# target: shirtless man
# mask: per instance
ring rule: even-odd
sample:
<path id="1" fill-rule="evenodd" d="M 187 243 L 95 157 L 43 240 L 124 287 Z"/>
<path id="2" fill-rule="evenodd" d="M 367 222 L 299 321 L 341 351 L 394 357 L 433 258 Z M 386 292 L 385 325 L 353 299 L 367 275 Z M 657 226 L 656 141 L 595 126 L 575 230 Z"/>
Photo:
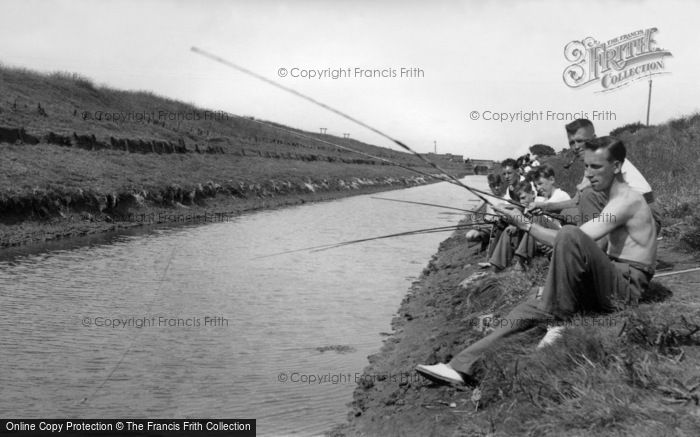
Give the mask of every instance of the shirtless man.
<path id="1" fill-rule="evenodd" d="M 585 175 L 583 179 L 577 186 L 577 192 L 571 200 L 555 202 L 534 202 L 529 209 L 535 212 L 539 209 L 546 211 L 559 212 L 566 209 L 577 208 L 581 223 L 587 222 L 602 210 L 606 203 L 605 193 L 591 189 L 590 185 Z M 569 145 L 578 158 L 583 158 L 584 152 L 584 144 L 596 137 L 594 126 L 588 119 L 578 119 L 565 126 Z M 644 196 L 647 202 L 651 204 L 654 200 L 652 189 L 646 180 L 636 167 L 627 159 L 620 170 L 625 181 L 635 190 Z"/>
<path id="2" fill-rule="evenodd" d="M 554 248 L 547 279 L 541 299 L 531 298 L 514 308 L 496 330 L 459 353 L 448 364 L 418 365 L 416 371 L 435 382 L 463 384 L 474 374 L 476 365 L 487 351 L 497 347 L 500 339 L 538 324 L 568 319 L 578 312 L 612 312 L 637 303 L 653 276 L 657 250 L 656 229 L 650 208 L 642 195 L 633 189 L 624 181 L 621 170 L 627 152 L 621 141 L 612 137 L 603 137 L 586 143 L 584 152 L 585 176 L 594 191 L 606 194 L 608 201 L 599 215 L 579 227 L 567 226 L 558 231 L 545 228 L 531 222 L 518 212 L 498 207 L 501 213 L 519 228 Z M 609 237 L 608 253 L 604 253 L 594 241 L 605 236 Z"/>

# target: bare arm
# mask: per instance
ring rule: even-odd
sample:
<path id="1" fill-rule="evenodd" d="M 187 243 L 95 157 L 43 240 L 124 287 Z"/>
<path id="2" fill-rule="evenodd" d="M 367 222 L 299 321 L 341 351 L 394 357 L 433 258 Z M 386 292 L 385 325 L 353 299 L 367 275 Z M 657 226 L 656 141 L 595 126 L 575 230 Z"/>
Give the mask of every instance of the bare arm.
<path id="1" fill-rule="evenodd" d="M 554 240 L 558 231 L 553 229 L 549 229 L 538 224 L 534 223 L 523 215 L 520 211 L 516 211 L 500 207 L 494 206 L 495 210 L 504 215 L 504 218 L 510 223 L 511 223 L 519 229 L 527 231 L 537 240 L 549 246 L 553 246 Z"/>
<path id="2" fill-rule="evenodd" d="M 585 223 L 581 227 L 582 231 L 594 240 L 597 240 L 606 236 L 616 228 L 627 223 L 638 209 L 640 200 L 632 196 L 626 195 L 610 201 L 601 212 L 599 216 Z M 504 215 L 506 219 L 520 229 L 527 231 L 537 240 L 549 246 L 553 246 L 558 230 L 549 229 L 531 221 L 525 217 L 522 213 L 500 208 L 494 208 L 500 213 Z"/>
<path id="3" fill-rule="evenodd" d="M 533 202 L 526 210 L 535 212 L 538 210 L 552 212 L 559 212 L 565 209 L 577 207 L 580 197 L 580 193 L 581 192 L 577 191 L 573 198 L 564 201 L 556 202 Z"/>
<path id="4" fill-rule="evenodd" d="M 628 195 L 624 195 L 615 199 L 610 200 L 601 212 L 599 216 L 588 221 L 581 226 L 582 231 L 594 240 L 597 240 L 609 234 L 618 227 L 626 224 L 634 215 L 639 208 L 640 198 Z"/>

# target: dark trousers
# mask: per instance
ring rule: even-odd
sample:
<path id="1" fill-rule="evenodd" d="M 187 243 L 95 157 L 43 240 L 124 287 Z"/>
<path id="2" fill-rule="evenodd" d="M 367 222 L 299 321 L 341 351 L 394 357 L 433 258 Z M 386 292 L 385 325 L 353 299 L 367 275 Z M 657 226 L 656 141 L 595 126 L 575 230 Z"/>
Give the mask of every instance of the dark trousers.
<path id="1" fill-rule="evenodd" d="M 499 238 L 493 246 L 493 250 L 489 257 L 489 262 L 497 268 L 502 270 L 511 264 L 514 255 L 520 257 L 523 261 L 528 262 L 535 256 L 537 248 L 537 243 L 535 239 L 527 233 L 518 229 L 517 231 L 510 235 L 506 232 L 502 232 Z M 530 219 L 536 223 L 548 228 L 553 229 L 558 228 L 557 224 L 543 216 L 535 216 Z"/>
<path id="2" fill-rule="evenodd" d="M 565 226 L 559 232 L 555 240 L 553 254 L 541 301 L 533 297 L 514 308 L 505 318 L 496 321 L 497 329 L 459 353 L 450 361 L 450 365 L 456 370 L 468 375 L 473 375 L 475 365 L 483 356 L 485 352 L 497 346 L 501 338 L 530 328 L 538 324 L 566 320 L 578 312 L 611 312 L 632 305 L 636 305 L 643 291 L 647 288 L 652 275 L 622 262 L 611 261 L 595 242 L 577 227 Z"/>

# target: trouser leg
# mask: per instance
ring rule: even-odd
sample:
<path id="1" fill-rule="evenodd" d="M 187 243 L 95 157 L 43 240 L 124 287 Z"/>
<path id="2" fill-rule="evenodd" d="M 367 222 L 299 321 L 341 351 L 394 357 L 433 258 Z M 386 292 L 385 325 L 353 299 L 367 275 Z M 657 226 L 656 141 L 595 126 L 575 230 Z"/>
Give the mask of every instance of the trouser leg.
<path id="1" fill-rule="evenodd" d="M 554 250 L 542 298 L 542 309 L 562 319 L 568 318 L 577 311 L 600 311 L 607 312 L 619 309 L 622 304 L 619 300 L 628 294 L 628 283 L 621 272 L 593 240 L 575 226 L 565 226 L 556 236 Z"/>
<path id="2" fill-rule="evenodd" d="M 496 320 L 492 323 L 496 324 L 496 329 L 486 336 L 471 345 L 452 358 L 449 364 L 456 370 L 468 375 L 472 375 L 476 364 L 483 358 L 484 353 L 498 345 L 501 339 L 510 335 L 526 330 L 539 323 L 554 320 L 552 315 L 540 309 L 540 302 L 534 298 L 530 298 L 513 309 L 505 318 Z"/>
<path id="3" fill-rule="evenodd" d="M 624 272 L 608 259 L 592 239 L 583 233 L 579 228 L 572 226 L 565 226 L 557 235 L 549 271 L 541 301 L 530 299 L 519 305 L 506 316 L 504 324 L 500 324 L 495 331 L 468 347 L 453 358 L 449 363 L 453 368 L 468 375 L 473 374 L 474 366 L 483 356 L 486 351 L 499 344 L 499 339 L 529 328 L 536 324 L 557 319 L 565 320 L 578 311 L 611 311 L 619 308 L 632 300 L 629 288 L 629 279 L 625 277 Z"/>
<path id="4" fill-rule="evenodd" d="M 494 250 L 489 259 L 489 263 L 490 263 L 499 269 L 503 269 L 510 265 L 514 252 L 514 243 L 517 242 L 518 234 L 516 231 L 515 235 L 511 235 L 507 232 L 504 231 L 495 245 Z"/>
<path id="5" fill-rule="evenodd" d="M 489 250 L 487 256 L 490 258 L 495 250 L 497 244 L 506 226 L 499 222 L 498 222 L 493 225 L 493 229 L 491 233 L 491 236 Z"/>

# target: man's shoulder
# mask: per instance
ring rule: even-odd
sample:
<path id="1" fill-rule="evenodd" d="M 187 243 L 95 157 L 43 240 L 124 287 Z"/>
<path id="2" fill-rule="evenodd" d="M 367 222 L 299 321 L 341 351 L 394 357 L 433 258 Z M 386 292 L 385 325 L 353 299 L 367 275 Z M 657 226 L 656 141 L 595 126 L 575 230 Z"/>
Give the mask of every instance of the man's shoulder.
<path id="1" fill-rule="evenodd" d="M 608 204 L 605 206 L 610 206 L 619 209 L 621 208 L 628 209 L 627 213 L 634 213 L 641 204 L 647 204 L 642 194 L 632 188 L 627 184 L 624 184 L 624 186 L 614 194 L 610 193 Z"/>

